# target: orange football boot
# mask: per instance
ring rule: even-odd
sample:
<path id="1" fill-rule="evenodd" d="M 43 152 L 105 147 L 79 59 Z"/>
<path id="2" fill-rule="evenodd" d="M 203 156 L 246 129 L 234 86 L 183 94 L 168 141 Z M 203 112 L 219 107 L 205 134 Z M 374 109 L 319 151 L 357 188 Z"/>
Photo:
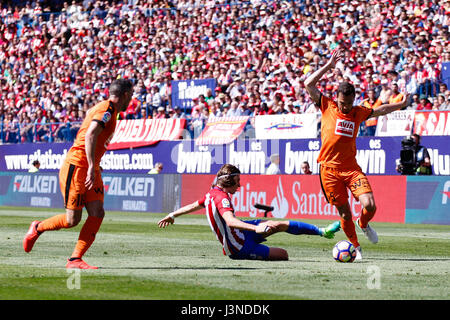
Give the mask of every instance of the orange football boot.
<path id="1" fill-rule="evenodd" d="M 23 247 L 25 251 L 26 252 L 30 252 L 32 249 L 36 241 L 41 234 L 37 231 L 37 227 L 40 222 L 41 221 L 33 221 L 30 226 L 28 231 L 25 236 L 23 240 Z"/>

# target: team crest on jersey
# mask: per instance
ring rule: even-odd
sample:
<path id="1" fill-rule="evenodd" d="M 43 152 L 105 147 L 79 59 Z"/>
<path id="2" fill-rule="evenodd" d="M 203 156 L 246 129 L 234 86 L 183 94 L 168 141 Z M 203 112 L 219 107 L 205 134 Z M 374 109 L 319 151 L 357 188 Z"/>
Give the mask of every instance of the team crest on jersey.
<path id="1" fill-rule="evenodd" d="M 224 198 L 223 200 L 222 198 L 222 207 L 225 208 L 231 208 L 231 204 L 230 204 L 229 200 Z"/>
<path id="2" fill-rule="evenodd" d="M 107 111 L 106 111 L 103 116 L 102 121 L 102 122 L 107 123 L 111 118 L 111 114 Z"/>
<path id="3" fill-rule="evenodd" d="M 335 130 L 335 134 L 349 137 L 353 137 L 355 130 L 355 122 L 342 119 L 337 119 Z"/>

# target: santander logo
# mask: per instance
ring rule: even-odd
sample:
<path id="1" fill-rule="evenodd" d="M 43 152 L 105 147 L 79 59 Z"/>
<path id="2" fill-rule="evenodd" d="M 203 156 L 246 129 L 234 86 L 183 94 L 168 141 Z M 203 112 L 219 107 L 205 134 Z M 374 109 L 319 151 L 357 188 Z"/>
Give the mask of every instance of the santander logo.
<path id="1" fill-rule="evenodd" d="M 272 216 L 276 218 L 282 218 L 286 217 L 289 211 L 289 204 L 284 194 L 281 178 L 280 176 L 278 185 L 276 191 L 276 197 L 272 200 L 271 204 L 274 208 L 273 213 L 272 211 Z"/>

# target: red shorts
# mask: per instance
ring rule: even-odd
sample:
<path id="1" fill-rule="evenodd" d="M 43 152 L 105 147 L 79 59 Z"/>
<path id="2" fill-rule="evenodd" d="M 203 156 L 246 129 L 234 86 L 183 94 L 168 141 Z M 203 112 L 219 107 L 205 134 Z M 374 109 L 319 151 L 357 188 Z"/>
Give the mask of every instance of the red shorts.
<path id="1" fill-rule="evenodd" d="M 360 195 L 372 192 L 370 184 L 366 176 L 360 168 L 343 170 L 335 168 L 326 167 L 321 165 L 320 168 L 320 180 L 323 193 L 329 203 L 338 206 L 343 205 L 348 202 L 348 196 L 347 187 L 351 192 L 357 201 Z"/>
<path id="2" fill-rule="evenodd" d="M 73 210 L 80 210 L 84 207 L 86 203 L 99 200 L 103 202 L 104 198 L 104 189 L 100 170 L 95 172 L 95 181 L 94 185 L 90 190 L 86 190 L 85 183 L 87 172 L 87 168 L 77 166 L 66 161 L 65 161 L 62 166 L 59 173 L 60 188 L 64 199 L 65 208 Z"/>

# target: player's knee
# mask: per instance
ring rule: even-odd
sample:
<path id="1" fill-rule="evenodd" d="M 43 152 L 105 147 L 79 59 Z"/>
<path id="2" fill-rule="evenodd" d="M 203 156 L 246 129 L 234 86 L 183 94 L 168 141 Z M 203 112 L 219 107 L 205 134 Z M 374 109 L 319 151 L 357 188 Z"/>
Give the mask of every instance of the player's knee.
<path id="1" fill-rule="evenodd" d="M 81 217 L 67 217 L 67 224 L 68 228 L 71 228 L 76 226 L 80 223 L 81 219 Z"/>
<path id="2" fill-rule="evenodd" d="M 365 205 L 365 209 L 369 212 L 371 212 L 371 213 L 376 211 L 377 207 L 376 209 L 376 206 L 374 202 L 369 203 L 366 207 Z"/>
<path id="3" fill-rule="evenodd" d="M 285 249 L 279 248 L 270 248 L 269 255 L 269 259 L 272 260 L 288 260 L 288 253 Z"/>

